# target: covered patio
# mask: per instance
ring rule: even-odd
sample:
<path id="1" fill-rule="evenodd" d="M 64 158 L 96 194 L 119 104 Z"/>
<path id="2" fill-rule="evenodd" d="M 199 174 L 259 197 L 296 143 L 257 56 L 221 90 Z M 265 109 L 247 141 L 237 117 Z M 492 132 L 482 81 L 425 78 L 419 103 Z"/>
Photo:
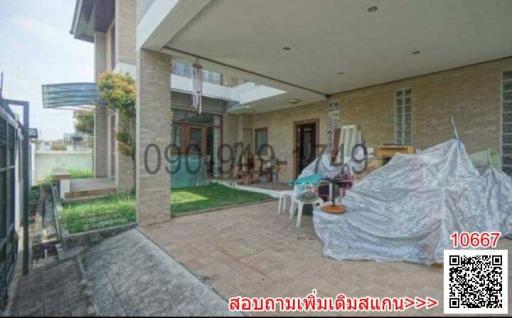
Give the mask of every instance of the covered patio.
<path id="1" fill-rule="evenodd" d="M 171 121 L 180 114 L 172 106 L 178 94 L 169 91 L 173 61 L 190 65 L 194 64 L 226 76 L 280 90 L 281 94 L 248 99 L 238 98 L 227 104 L 222 117 L 221 143 L 236 149 L 234 144 L 252 142 L 256 151 L 262 143 L 272 146 L 272 180 L 284 184 L 293 179 L 325 149 L 337 146 L 335 134 L 345 126 L 356 126 L 369 149 L 392 144 L 413 149 L 425 149 L 452 138 L 454 130 L 449 118 L 454 120 L 470 154 L 493 148 L 502 158 L 503 170 L 510 173 L 512 158 L 510 115 L 512 104 L 510 91 L 512 36 L 504 30 L 511 26 L 509 17 L 512 7 L 509 1 L 493 0 L 491 6 L 477 0 L 413 2 L 391 1 L 326 1 L 319 5 L 315 2 L 282 1 L 279 6 L 273 1 L 243 2 L 230 0 L 222 1 L 176 1 L 154 0 L 139 10 L 136 29 L 137 73 L 137 194 L 139 225 L 145 225 L 169 220 L 168 199 L 169 176 L 163 168 L 154 173 L 147 172 L 146 163 L 163 162 L 161 153 L 173 142 Z M 251 191 L 278 191 L 251 184 Z M 233 163 L 222 159 L 222 168 L 228 172 Z M 231 174 L 219 176 L 226 182 L 235 177 Z M 236 151 L 231 151 L 231 157 L 238 158 Z M 161 151 L 146 151 L 156 147 Z"/>

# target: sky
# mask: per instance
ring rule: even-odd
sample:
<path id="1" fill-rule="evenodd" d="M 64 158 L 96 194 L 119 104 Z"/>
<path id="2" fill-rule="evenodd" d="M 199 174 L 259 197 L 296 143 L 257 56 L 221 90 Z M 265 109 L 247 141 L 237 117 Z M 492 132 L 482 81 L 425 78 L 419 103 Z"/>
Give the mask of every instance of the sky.
<path id="1" fill-rule="evenodd" d="M 74 12 L 75 0 L 0 0 L 0 71 L 4 71 L 4 81 L 3 96 L 10 99 L 25 100 L 30 103 L 30 113 L 31 128 L 39 128 L 39 139 L 54 140 L 62 138 L 64 133 L 74 133 L 72 111 L 48 109 L 42 110 L 42 84 L 48 84 L 74 82 L 94 82 L 94 49 L 93 44 L 77 40 L 69 33 Z"/>

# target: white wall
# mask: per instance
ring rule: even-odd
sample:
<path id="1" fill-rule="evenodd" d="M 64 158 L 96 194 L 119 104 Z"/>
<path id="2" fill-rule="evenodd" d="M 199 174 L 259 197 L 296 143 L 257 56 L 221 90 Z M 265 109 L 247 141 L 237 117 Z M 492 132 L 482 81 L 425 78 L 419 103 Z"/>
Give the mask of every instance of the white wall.
<path id="1" fill-rule="evenodd" d="M 46 176 L 50 175 L 55 168 L 89 170 L 93 170 L 92 151 L 82 152 L 55 152 L 36 152 L 33 160 L 34 172 L 32 180 L 33 184 L 36 184 L 43 180 Z"/>

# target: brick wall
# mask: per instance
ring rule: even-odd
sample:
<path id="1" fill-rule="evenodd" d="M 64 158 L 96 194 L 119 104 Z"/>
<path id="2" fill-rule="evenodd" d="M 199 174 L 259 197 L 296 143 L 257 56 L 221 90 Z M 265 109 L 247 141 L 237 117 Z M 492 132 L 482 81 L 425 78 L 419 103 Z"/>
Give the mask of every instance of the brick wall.
<path id="1" fill-rule="evenodd" d="M 453 137 L 453 131 L 450 121 L 450 116 L 454 117 L 460 136 L 464 140 L 469 153 L 491 148 L 499 151 L 500 129 L 500 90 L 503 70 L 512 70 L 512 58 L 479 64 L 360 89 L 339 94 L 333 97 L 340 102 L 342 109 L 342 124 L 356 124 L 360 126 L 368 145 L 373 146 L 394 141 L 394 91 L 401 88 L 412 88 L 412 142 L 415 147 L 423 149 L 447 140 Z M 277 158 L 289 161 L 281 170 L 280 179 L 285 181 L 293 177 L 293 125 L 295 121 L 318 118 L 320 122 L 320 143 L 324 145 L 327 141 L 326 130 L 328 126 L 326 101 L 318 103 L 266 113 L 252 115 L 252 120 L 245 123 L 243 128 L 257 128 L 268 127 L 269 142 L 275 150 Z M 225 133 L 231 133 L 232 129 L 225 129 Z M 224 140 L 230 139 L 225 135 Z M 238 136 L 237 130 L 234 135 Z"/>
<path id="2" fill-rule="evenodd" d="M 327 130 L 328 126 L 327 109 L 327 104 L 322 102 L 299 107 L 289 108 L 284 110 L 252 115 L 252 129 L 264 128 L 268 128 L 268 136 L 269 144 L 273 147 L 276 157 L 281 160 L 287 161 L 286 165 L 282 165 L 279 175 L 280 181 L 286 182 L 294 177 L 293 153 L 294 147 L 293 143 L 294 135 L 294 123 L 298 121 L 317 119 L 319 120 L 319 141 L 321 145 L 327 144 Z"/>
<path id="3" fill-rule="evenodd" d="M 230 114 L 224 114 L 222 122 L 223 122 L 222 133 L 222 144 L 231 146 L 234 151 L 233 145 L 238 141 L 238 116 Z M 222 148 L 222 160 L 224 161 L 222 164 L 222 171 L 225 177 L 229 174 L 230 169 L 231 165 L 228 161 L 229 157 L 235 154 L 232 153 L 227 146 Z"/>
<path id="4" fill-rule="evenodd" d="M 342 121 L 347 124 L 354 123 L 361 125 L 366 139 L 371 146 L 393 141 L 394 91 L 401 88 L 412 87 L 412 144 L 418 148 L 425 148 L 445 141 L 453 136 L 453 130 L 450 121 L 450 116 L 454 117 L 460 136 L 464 140 L 469 152 L 473 152 L 490 148 L 499 149 L 500 121 L 500 93 L 502 72 L 507 69 L 512 69 L 512 58 L 510 58 L 432 74 L 353 91 L 341 94 L 335 97 L 342 103 Z"/>

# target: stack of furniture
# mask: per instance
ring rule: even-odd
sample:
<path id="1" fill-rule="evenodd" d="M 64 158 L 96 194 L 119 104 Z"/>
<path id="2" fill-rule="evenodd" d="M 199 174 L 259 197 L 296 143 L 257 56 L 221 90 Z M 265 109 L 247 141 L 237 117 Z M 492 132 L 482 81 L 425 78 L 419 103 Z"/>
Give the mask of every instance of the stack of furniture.
<path id="1" fill-rule="evenodd" d="M 397 153 L 406 154 L 413 154 L 416 152 L 414 147 L 410 146 L 392 145 L 382 145 L 384 146 L 379 146 L 374 148 L 374 155 L 379 158 L 383 160 L 385 165 L 390 160 L 391 160 L 393 156 Z"/>

